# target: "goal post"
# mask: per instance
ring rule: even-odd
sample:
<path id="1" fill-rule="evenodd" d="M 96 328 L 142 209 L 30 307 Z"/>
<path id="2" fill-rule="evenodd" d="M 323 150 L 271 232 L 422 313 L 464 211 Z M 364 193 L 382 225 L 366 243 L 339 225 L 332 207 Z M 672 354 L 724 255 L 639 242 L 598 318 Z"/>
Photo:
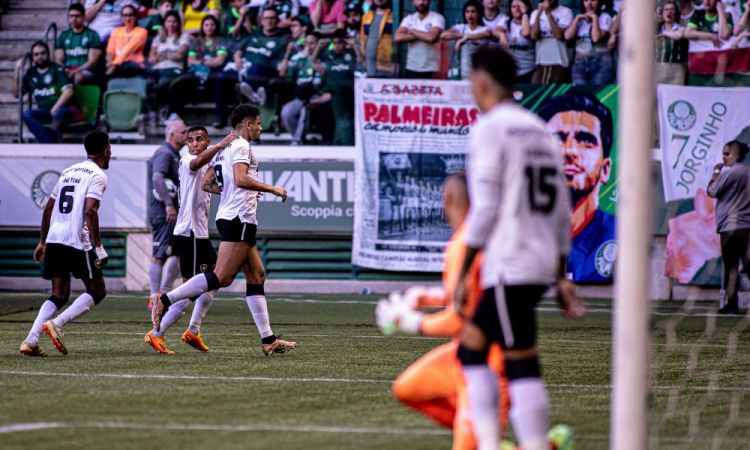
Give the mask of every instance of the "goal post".
<path id="1" fill-rule="evenodd" d="M 653 69 L 655 0 L 629 0 L 620 28 L 619 66 L 620 84 L 618 135 L 619 183 L 620 195 L 617 206 L 618 225 L 616 235 L 618 246 L 614 290 L 613 349 L 610 448 L 614 450 L 644 450 L 647 446 L 648 397 L 649 327 L 651 308 L 649 294 L 650 247 L 652 236 L 651 166 L 650 159 L 653 107 L 655 96 Z"/>

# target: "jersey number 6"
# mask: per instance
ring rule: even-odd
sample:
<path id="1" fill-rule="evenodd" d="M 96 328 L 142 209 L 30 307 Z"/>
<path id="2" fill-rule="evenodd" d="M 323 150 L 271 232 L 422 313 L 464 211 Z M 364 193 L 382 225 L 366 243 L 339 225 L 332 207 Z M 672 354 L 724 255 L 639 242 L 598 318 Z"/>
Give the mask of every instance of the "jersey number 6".
<path id="1" fill-rule="evenodd" d="M 73 208 L 74 198 L 71 194 L 75 191 L 75 186 L 63 186 L 60 191 L 60 195 L 58 204 L 59 212 L 63 214 L 69 214 Z"/>

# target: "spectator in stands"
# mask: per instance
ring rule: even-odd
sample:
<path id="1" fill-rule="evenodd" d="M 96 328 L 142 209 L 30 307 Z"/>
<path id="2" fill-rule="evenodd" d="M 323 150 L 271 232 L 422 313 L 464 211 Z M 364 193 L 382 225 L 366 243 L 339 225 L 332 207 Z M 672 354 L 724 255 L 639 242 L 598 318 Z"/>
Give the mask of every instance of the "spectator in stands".
<path id="1" fill-rule="evenodd" d="M 308 124 L 310 105 L 314 106 L 324 94 L 323 77 L 315 71 L 309 59 L 317 48 L 318 38 L 314 35 L 307 35 L 304 47 L 300 52 L 296 50 L 295 42 L 290 42 L 284 57 L 279 67 L 279 74 L 283 77 L 287 77 L 293 83 L 295 98 L 284 105 L 281 111 L 282 120 L 286 129 L 292 136 L 292 145 L 298 145 L 303 142 Z M 330 94 L 326 97 L 330 98 Z"/>
<path id="2" fill-rule="evenodd" d="M 155 78 L 156 103 L 161 115 L 161 119 L 165 121 L 167 116 L 167 96 L 171 82 L 184 73 L 184 61 L 189 45 L 189 36 L 181 31 L 180 14 L 176 11 L 168 11 L 164 20 L 164 27 L 152 44 L 149 58 L 152 68 L 149 74 Z"/>
<path id="3" fill-rule="evenodd" d="M 123 24 L 121 16 L 123 8 L 129 6 L 135 9 L 140 19 L 150 14 L 157 14 L 156 10 L 150 10 L 139 3 L 135 0 L 87 0 L 85 4 L 85 21 L 91 29 L 97 32 L 102 42 L 106 42 L 113 30 Z"/>
<path id="4" fill-rule="evenodd" d="M 109 77 L 133 77 L 141 74 L 145 68 L 144 61 L 144 48 L 147 38 L 147 31 L 143 28 L 136 26 L 136 8 L 131 6 L 125 6 L 122 10 L 121 16 L 124 26 L 115 28 L 110 37 L 107 46 L 107 61 L 105 74 Z"/>
<path id="5" fill-rule="evenodd" d="M 230 7 L 222 10 L 224 15 L 224 21 L 226 28 L 226 33 L 231 40 L 239 42 L 253 30 L 253 22 L 254 17 L 251 9 L 248 4 L 248 0 L 230 0 Z"/>
<path id="6" fill-rule="evenodd" d="M 505 13 L 500 12 L 498 5 L 498 0 L 482 0 L 482 4 L 484 10 L 481 23 L 493 32 L 499 27 L 505 27 L 509 19 Z"/>
<path id="7" fill-rule="evenodd" d="M 76 85 L 87 84 L 94 82 L 96 68 L 102 53 L 101 42 L 97 33 L 84 25 L 85 10 L 82 4 L 74 2 L 69 9 L 68 14 L 70 27 L 59 35 L 56 41 L 55 58 L 56 63 L 64 67 L 67 76 L 73 80 Z"/>
<path id="8" fill-rule="evenodd" d="M 291 44 L 293 47 L 293 51 L 292 55 L 296 55 L 298 53 L 303 51 L 307 43 L 307 38 L 313 30 L 312 24 L 307 16 L 295 16 L 291 21 L 290 29 L 291 37 Z M 311 53 L 306 56 L 311 56 Z M 315 46 L 311 49 L 314 50 Z"/>
<path id="9" fill-rule="evenodd" d="M 535 84 L 569 83 L 571 79 L 570 64 L 565 39 L 565 32 L 574 19 L 572 11 L 568 8 L 560 5 L 558 0 L 545 0 L 540 2 L 537 8 L 530 16 L 531 30 L 531 37 L 536 43 L 536 68 L 531 81 Z"/>
<path id="10" fill-rule="evenodd" d="M 164 20 L 168 11 L 174 10 L 175 4 L 175 0 L 161 0 L 158 5 L 158 14 L 150 15 L 143 24 L 142 27 L 147 30 L 150 39 L 156 37 L 159 31 L 163 29 Z"/>
<path id="11" fill-rule="evenodd" d="M 14 98 L 18 98 L 26 92 L 31 92 L 37 107 L 23 112 L 22 119 L 28 128 L 40 143 L 55 143 L 59 141 L 59 130 L 62 125 L 80 120 L 82 116 L 80 109 L 72 105 L 73 101 L 73 85 L 62 66 L 50 61 L 50 54 L 48 45 L 41 41 L 36 41 L 31 48 L 31 53 L 33 65 L 20 81 L 20 73 L 26 58 L 20 58 L 16 64 L 12 86 Z"/>
<path id="12" fill-rule="evenodd" d="M 688 22 L 692 19 L 693 14 L 698 10 L 695 6 L 693 0 L 678 0 L 680 7 L 680 25 L 683 27 L 687 27 Z"/>
<path id="13" fill-rule="evenodd" d="M 439 42 L 441 34 L 445 27 L 445 20 L 442 15 L 430 10 L 431 0 L 414 0 L 415 12 L 405 17 L 396 31 L 395 39 L 396 43 L 408 43 L 408 49 L 404 77 L 415 79 L 433 79 L 438 77 L 440 68 L 440 59 L 441 55 Z M 495 2 L 498 0 L 489 0 Z"/>
<path id="14" fill-rule="evenodd" d="M 291 25 L 292 18 L 298 16 L 300 12 L 300 5 L 299 0 L 268 0 L 261 6 L 261 14 L 265 9 L 272 8 L 277 11 L 279 20 L 278 27 L 284 29 L 288 29 Z"/>
<path id="15" fill-rule="evenodd" d="M 334 33 L 332 41 L 333 45 L 332 50 L 324 54 L 322 52 L 329 44 L 325 41 L 321 40 L 311 60 L 316 71 L 325 77 L 325 92 L 331 96 L 331 104 L 335 120 L 335 132 L 332 144 L 349 146 L 354 145 L 354 75 L 358 63 L 363 62 L 363 55 L 359 52 L 348 49 L 347 38 L 346 31 L 339 30 Z M 313 122 L 318 124 L 319 129 L 324 127 L 325 116 L 318 117 L 316 113 L 313 117 Z"/>
<path id="16" fill-rule="evenodd" d="M 240 91 L 244 96 L 261 105 L 265 104 L 267 93 L 265 88 L 271 80 L 278 77 L 278 65 L 281 61 L 288 44 L 289 36 L 281 34 L 277 26 L 278 20 L 278 14 L 275 9 L 270 8 L 263 11 L 261 15 L 261 29 L 254 31 L 243 40 L 234 54 L 234 68 L 218 75 L 216 87 L 216 121 L 214 126 L 222 128 L 226 121 L 228 106 L 227 99 L 233 95 L 233 90 L 241 74 L 243 80 L 240 86 Z"/>
<path id="17" fill-rule="evenodd" d="M 314 0 L 311 5 L 309 12 L 311 20 L 315 28 L 322 34 L 331 34 L 337 29 L 345 29 L 346 17 L 344 13 L 346 6 L 343 0 Z"/>
<path id="18" fill-rule="evenodd" d="M 498 37 L 501 43 L 506 42 L 510 51 L 515 57 L 517 65 L 517 77 L 516 82 L 520 84 L 526 84 L 531 83 L 532 76 L 536 65 L 536 60 L 534 43 L 531 39 L 531 30 L 529 14 L 532 9 L 530 0 L 512 0 L 510 7 L 511 17 L 505 27 L 499 27 L 496 31 L 496 35 L 500 34 L 506 36 L 504 40 Z"/>
<path id="19" fill-rule="evenodd" d="M 362 17 L 362 9 L 358 5 L 354 4 L 349 4 L 345 11 L 346 19 L 346 23 L 345 28 L 349 36 L 356 37 L 358 38 L 361 29 Z"/>
<path id="20" fill-rule="evenodd" d="M 575 52 L 575 57 L 572 69 L 572 84 L 577 85 L 583 84 L 594 85 L 611 84 L 614 80 L 614 62 L 607 45 L 612 18 L 607 12 L 601 11 L 599 0 L 583 0 L 584 13 L 577 15 L 564 34 L 565 38 L 569 41 L 576 39 Z"/>
<path id="21" fill-rule="evenodd" d="M 662 5 L 661 14 L 662 22 L 659 26 L 656 38 L 655 65 L 655 84 L 667 84 L 684 85 L 686 81 L 688 72 L 688 42 L 684 39 L 685 29 L 680 23 L 680 8 L 676 0 L 668 0 Z"/>
<path id="22" fill-rule="evenodd" d="M 396 60 L 397 56 L 396 48 L 393 44 L 393 12 L 391 8 L 391 0 L 373 0 L 374 9 L 370 9 L 363 17 L 360 35 L 360 43 L 364 57 L 365 70 L 368 77 L 384 78 L 393 77 L 397 70 Z"/>
<path id="23" fill-rule="evenodd" d="M 463 11 L 464 23 L 455 25 L 441 34 L 441 38 L 447 40 L 457 40 L 454 49 L 458 54 L 458 66 L 452 67 L 450 77 L 453 79 L 468 79 L 470 75 L 472 66 L 471 59 L 471 55 L 483 44 L 487 42 L 492 36 L 492 30 L 481 24 L 481 19 L 483 16 L 483 6 L 476 0 L 467 0 L 463 7 Z"/>
<path id="24" fill-rule="evenodd" d="M 184 32 L 191 35 L 200 33 L 200 28 L 203 18 L 210 14 L 218 18 L 220 14 L 220 3 L 215 0 L 183 0 L 180 10 L 180 14 L 182 17 L 183 28 Z"/>
<path id="25" fill-rule="evenodd" d="M 738 21 L 734 31 L 734 36 L 742 36 L 742 38 L 750 37 L 750 1 L 747 1 L 744 5 L 744 12 Z M 735 43 L 736 46 L 739 42 L 740 38 Z"/>
<path id="26" fill-rule="evenodd" d="M 717 231 L 720 235 L 722 258 L 724 270 L 723 277 L 723 284 L 726 294 L 727 304 L 718 311 L 722 314 L 739 314 L 738 298 L 739 272 L 739 262 L 741 261 L 745 273 L 750 277 L 750 166 L 742 163 L 748 154 L 748 147 L 746 143 L 734 140 L 724 146 L 722 151 L 723 163 L 716 164 L 714 171 L 707 188 L 707 192 L 709 196 L 717 199 L 715 212 L 716 216 Z"/>
<path id="27" fill-rule="evenodd" d="M 214 16 L 207 15 L 202 22 L 200 35 L 193 40 L 188 53 L 188 73 L 181 76 L 170 85 L 169 94 L 169 113 L 181 115 L 183 106 L 189 102 L 208 101 L 214 101 L 216 78 L 226 64 L 228 57 L 228 51 L 224 39 L 218 36 L 219 22 Z"/>
<path id="28" fill-rule="evenodd" d="M 688 23 L 685 33 L 685 38 L 691 40 L 710 40 L 717 48 L 721 46 L 721 41 L 729 39 L 732 34 L 732 17 L 725 12 L 723 4 L 718 0 L 703 0 L 703 10 L 696 11 Z"/>

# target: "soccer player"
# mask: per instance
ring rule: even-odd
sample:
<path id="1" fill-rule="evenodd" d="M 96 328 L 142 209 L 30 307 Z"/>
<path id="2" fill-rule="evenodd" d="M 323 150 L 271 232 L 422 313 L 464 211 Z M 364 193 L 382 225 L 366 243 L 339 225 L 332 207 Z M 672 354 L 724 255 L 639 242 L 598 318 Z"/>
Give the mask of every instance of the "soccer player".
<path id="1" fill-rule="evenodd" d="M 102 169 L 108 169 L 111 153 L 111 148 L 107 133 L 94 131 L 84 137 L 84 147 L 89 158 L 64 170 L 61 175 L 45 207 L 42 218 L 40 241 L 34 252 L 34 258 L 37 263 L 44 261 L 43 278 L 52 281 L 52 295 L 43 304 L 28 336 L 19 349 L 22 354 L 29 356 L 48 356 L 38 343 L 42 329 L 49 335 L 55 346 L 64 356 L 68 354 L 64 344 L 62 327 L 69 322 L 81 316 L 103 300 L 107 294 L 101 267 L 108 263 L 108 256 L 102 244 L 99 229 L 98 209 L 107 185 L 107 178 Z M 71 283 L 70 272 L 84 283 L 86 291 L 75 300 L 72 305 L 52 320 L 53 316 L 69 301 Z"/>
<path id="2" fill-rule="evenodd" d="M 179 199 L 180 207 L 172 240 L 173 252 L 179 259 L 183 282 L 194 276 L 214 269 L 216 261 L 216 253 L 209 238 L 208 227 L 211 193 L 201 191 L 201 184 L 209 163 L 216 154 L 239 137 L 233 133 L 223 139 L 219 144 L 209 147 L 210 141 L 206 128 L 198 125 L 190 127 L 187 132 L 188 153 L 181 158 L 179 165 Z M 211 304 L 216 291 L 209 291 L 196 298 L 180 300 L 172 305 L 162 321 L 160 329 L 152 329 L 143 340 L 160 353 L 173 354 L 166 346 L 164 335 L 167 329 L 175 323 L 185 314 L 191 303 L 196 301 L 189 326 L 182 336 L 182 341 L 199 351 L 208 351 L 209 347 L 203 343 L 200 326 Z"/>
<path id="3" fill-rule="evenodd" d="M 471 83 L 477 105 L 483 113 L 471 131 L 467 175 L 472 208 L 466 222 L 466 251 L 454 297 L 457 311 L 462 311 L 467 300 L 468 274 L 479 252 L 483 250 L 480 285 L 484 292 L 475 312 L 462 331 L 458 353 L 466 381 L 474 431 L 480 450 L 497 449 L 499 439 L 497 378 L 486 362 L 492 343 L 499 342 L 502 347 L 512 403 L 510 417 L 519 444 L 526 450 L 546 450 L 550 448 L 546 437 L 549 419 L 549 406 L 536 348 L 536 328 L 535 307 L 550 284 L 556 284 L 562 309 L 567 317 L 579 318 L 585 313 L 572 281 L 566 280 L 564 267 L 569 243 L 569 201 L 557 144 L 541 119 L 512 101 L 516 66 L 513 56 L 503 49 L 483 46 L 472 55 Z"/>
<path id="4" fill-rule="evenodd" d="M 443 273 L 443 289 L 426 289 L 417 287 L 409 289 L 402 298 L 397 294 L 388 300 L 380 300 L 376 309 L 377 322 L 383 332 L 387 334 L 397 330 L 412 334 L 454 338 L 451 342 L 440 346 L 427 353 L 403 372 L 396 380 L 393 386 L 393 394 L 399 401 L 424 414 L 443 426 L 454 430 L 454 450 L 477 448 L 468 417 L 468 406 L 465 393 L 465 385 L 461 376 L 461 368 L 456 357 L 459 336 L 464 325 L 464 317 L 472 312 L 480 298 L 479 277 L 480 258 L 476 258 L 471 270 L 469 292 L 463 315 L 456 312 L 451 297 L 458 281 L 459 271 L 465 253 L 465 232 L 464 221 L 469 208 L 469 201 L 465 176 L 460 173 L 452 175 L 446 179 L 444 201 L 447 221 L 455 233 L 445 249 L 445 269 Z M 505 425 L 510 404 L 500 347 L 493 343 L 489 358 L 489 364 L 503 389 L 504 394 L 501 398 L 501 428 Z M 432 314 L 425 314 L 416 308 L 445 306 L 445 310 Z"/>
<path id="5" fill-rule="evenodd" d="M 265 272 L 256 245 L 257 220 L 256 216 L 257 198 L 258 192 L 267 192 L 279 197 L 285 202 L 287 195 L 285 188 L 267 185 L 258 181 L 258 161 L 248 142 L 258 140 L 262 131 L 259 109 L 250 105 L 240 105 L 233 110 L 231 118 L 232 131 L 240 137 L 215 156 L 202 182 L 202 190 L 221 195 L 216 224 L 221 238 L 215 271 L 211 271 L 197 275 L 167 294 L 155 294 L 151 297 L 153 302 L 152 319 L 154 329 L 159 330 L 162 319 L 172 303 L 189 298 L 230 285 L 241 269 L 246 277 L 246 300 L 261 337 L 261 346 L 264 354 L 285 353 L 297 347 L 296 343 L 282 340 L 276 337 L 271 328 L 264 290 Z"/>

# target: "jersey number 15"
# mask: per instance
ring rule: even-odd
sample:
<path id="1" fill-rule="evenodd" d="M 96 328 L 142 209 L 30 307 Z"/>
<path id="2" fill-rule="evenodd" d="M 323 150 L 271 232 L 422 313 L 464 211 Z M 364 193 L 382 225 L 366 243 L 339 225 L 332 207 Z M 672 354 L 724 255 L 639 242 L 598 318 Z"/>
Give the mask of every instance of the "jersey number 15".
<path id="1" fill-rule="evenodd" d="M 557 196 L 557 189 L 554 183 L 554 178 L 558 175 L 556 169 L 551 167 L 538 167 L 528 166 L 525 171 L 527 180 L 529 201 L 530 207 L 532 211 L 544 214 L 549 214 L 554 208 Z"/>

